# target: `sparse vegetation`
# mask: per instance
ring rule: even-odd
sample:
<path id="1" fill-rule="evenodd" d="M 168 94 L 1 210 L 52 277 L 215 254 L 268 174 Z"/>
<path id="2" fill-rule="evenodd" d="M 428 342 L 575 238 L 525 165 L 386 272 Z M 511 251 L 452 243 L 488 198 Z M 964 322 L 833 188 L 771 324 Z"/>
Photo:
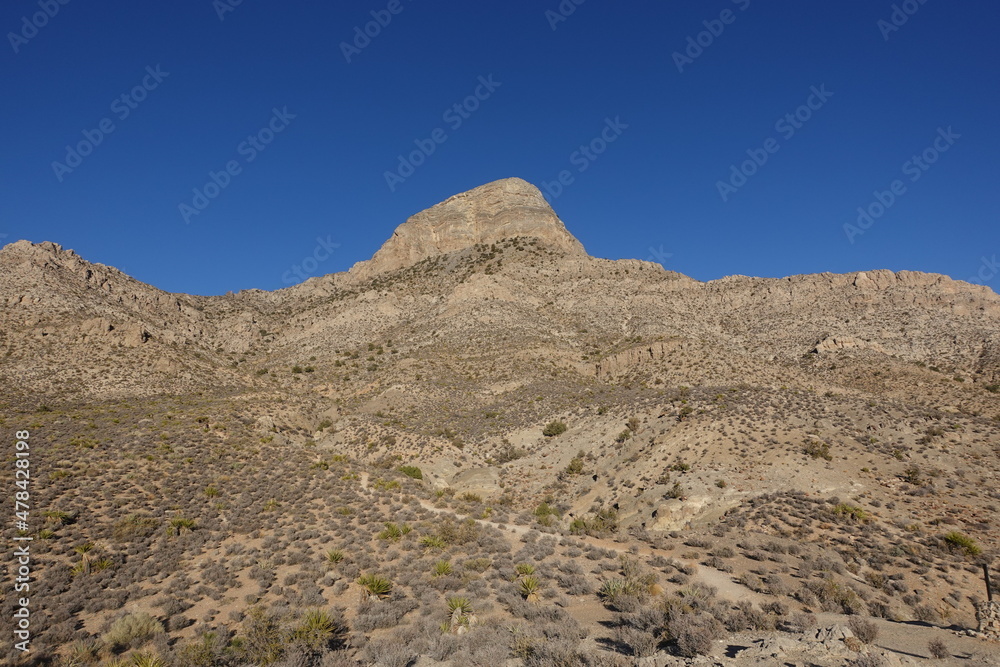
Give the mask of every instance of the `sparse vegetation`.
<path id="1" fill-rule="evenodd" d="M 406 465 L 398 467 L 397 470 L 405 475 L 414 479 L 421 480 L 423 479 L 423 475 L 421 469 L 415 466 Z"/>
<path id="2" fill-rule="evenodd" d="M 833 457 L 828 443 L 815 441 L 808 441 L 803 449 L 805 453 L 812 458 L 817 459 L 822 459 L 828 461 L 832 461 Z"/>
<path id="3" fill-rule="evenodd" d="M 554 421 L 547 423 L 543 430 L 543 435 L 547 437 L 552 437 L 560 435 L 566 432 L 567 428 L 566 424 L 560 421 Z"/>
<path id="4" fill-rule="evenodd" d="M 981 549 L 973 539 L 957 531 L 953 531 L 943 535 L 943 540 L 951 549 L 960 551 L 969 556 L 975 556 L 981 554 Z"/>
<path id="5" fill-rule="evenodd" d="M 404 665 L 431 662 L 619 667 L 664 651 L 674 659 L 756 646 L 779 632 L 792 662 L 800 635 L 847 624 L 856 658 L 889 648 L 904 629 L 910 645 L 946 660 L 951 651 L 927 640 L 944 628 L 976 627 L 972 599 L 983 591 L 981 566 L 1000 540 L 992 471 L 1000 435 L 990 309 L 960 293 L 973 318 L 942 311 L 939 323 L 926 324 L 924 284 L 916 301 L 904 275 L 888 290 L 863 290 L 875 304 L 830 299 L 830 280 L 799 276 L 787 284 L 733 278 L 693 288 L 683 279 L 635 264 L 563 262 L 558 250 L 524 238 L 458 251 L 358 283 L 340 277 L 283 293 L 175 298 L 116 283 L 102 312 L 52 310 L 50 321 L 0 331 L 9 378 L 36 383 L 29 398 L 10 388 L 0 397 L 0 426 L 32 429 L 32 521 L 17 537 L 33 537 L 33 572 L 46 597 L 35 627 L 38 665 L 156 665 L 179 667 Z M 852 336 L 855 349 L 806 350 L 816 330 Z M 708 295 L 732 302 L 733 321 L 701 320 Z M 157 329 L 134 348 L 117 338 L 134 317 Z M 104 366 L 53 367 L 63 348 Z M 84 348 L 73 338 L 82 323 L 103 321 L 116 330 L 90 332 Z M 508 301 L 522 292 L 537 300 L 537 322 L 524 320 L 525 304 Z M 259 322 L 230 340 L 218 322 Z M 776 284 L 800 293 L 772 313 Z M 535 271 L 566 282 L 557 294 Z M 955 638 L 954 653 L 961 656 L 973 638 Z M 438 312 L 462 313 L 461 328 Z M 390 294 L 392 316 L 378 314 Z M 53 290 L 63 269 L 53 260 Z M 6 295 L 11 314 L 24 307 Z M 632 313 L 621 305 L 640 294 Z M 11 614 L 0 625 L 10 636 Z"/>

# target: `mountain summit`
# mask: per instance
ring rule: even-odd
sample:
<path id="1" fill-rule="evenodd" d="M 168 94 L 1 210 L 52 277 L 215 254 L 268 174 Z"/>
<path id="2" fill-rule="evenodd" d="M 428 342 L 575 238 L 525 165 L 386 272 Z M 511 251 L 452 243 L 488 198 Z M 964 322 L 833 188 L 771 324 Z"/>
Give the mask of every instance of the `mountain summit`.
<path id="1" fill-rule="evenodd" d="M 519 178 L 509 178 L 492 182 L 457 195 L 412 216 L 395 231 L 370 260 L 358 263 L 351 270 L 352 277 L 365 280 L 379 273 L 400 269 L 428 258 L 480 244 L 491 244 L 503 239 L 521 236 L 537 238 L 548 246 L 570 253 L 586 254 L 583 246 L 568 230 L 535 186 Z"/>

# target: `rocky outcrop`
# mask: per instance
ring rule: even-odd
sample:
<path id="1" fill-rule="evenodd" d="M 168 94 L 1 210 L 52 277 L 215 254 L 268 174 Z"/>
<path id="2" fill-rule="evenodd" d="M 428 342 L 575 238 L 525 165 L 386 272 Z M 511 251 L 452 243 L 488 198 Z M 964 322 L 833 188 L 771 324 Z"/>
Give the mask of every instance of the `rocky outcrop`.
<path id="1" fill-rule="evenodd" d="M 849 336 L 845 337 L 828 336 L 821 340 L 816 345 L 811 351 L 814 353 L 821 354 L 846 350 L 869 350 L 884 354 L 887 352 L 880 345 Z"/>
<path id="2" fill-rule="evenodd" d="M 994 640 L 1000 640 L 1000 601 L 992 601 L 978 603 L 976 606 L 977 632 L 983 637 Z"/>
<path id="3" fill-rule="evenodd" d="M 481 244 L 490 244 L 505 238 L 520 237 L 537 238 L 549 246 L 570 253 L 586 253 L 581 243 L 572 236 L 536 187 L 517 177 L 493 182 L 454 196 L 411 217 L 396 230 L 370 260 L 357 263 L 350 271 L 351 277 L 362 282 L 380 273 L 404 268 L 427 258 Z"/>

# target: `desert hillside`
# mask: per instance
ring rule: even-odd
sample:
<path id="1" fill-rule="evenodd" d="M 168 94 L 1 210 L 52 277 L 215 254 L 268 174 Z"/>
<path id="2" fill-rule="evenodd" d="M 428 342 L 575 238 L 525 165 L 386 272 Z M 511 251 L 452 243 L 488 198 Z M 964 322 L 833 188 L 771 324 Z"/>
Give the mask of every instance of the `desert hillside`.
<path id="1" fill-rule="evenodd" d="M 977 628 L 976 603 L 987 597 L 981 570 L 1000 544 L 1000 297 L 988 288 L 933 274 L 888 270 L 766 278 L 734 276 L 703 283 L 646 261 L 600 259 L 589 254 L 533 185 L 508 178 L 455 196 L 401 223 L 370 261 L 275 292 L 252 290 L 216 297 L 169 294 L 52 243 L 18 241 L 0 249 L 0 423 L 7 432 L 30 430 L 33 572 L 36 579 L 33 656 L 4 647 L 6 664 L 98 665 L 147 658 L 165 665 L 428 665 L 919 664 L 999 664 L 1000 643 L 966 634 Z M 6 595 L 0 628 L 10 637 L 16 600 Z"/>

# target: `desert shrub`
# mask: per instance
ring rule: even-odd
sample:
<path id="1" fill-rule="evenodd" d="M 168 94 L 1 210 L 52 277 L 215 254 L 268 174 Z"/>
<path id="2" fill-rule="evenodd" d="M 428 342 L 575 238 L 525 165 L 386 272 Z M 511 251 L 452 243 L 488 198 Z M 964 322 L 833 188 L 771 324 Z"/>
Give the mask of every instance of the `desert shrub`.
<path id="1" fill-rule="evenodd" d="M 112 534 L 116 541 L 133 541 L 147 537 L 155 531 L 158 525 L 157 519 L 150 517 L 137 514 L 133 514 L 115 522 L 112 529 Z"/>
<path id="2" fill-rule="evenodd" d="M 464 569 L 481 573 L 485 572 L 492 564 L 492 560 L 484 557 L 478 557 L 467 560 L 462 564 Z"/>
<path id="3" fill-rule="evenodd" d="M 717 548 L 712 551 L 712 555 L 721 558 L 731 558 L 735 555 L 735 551 L 730 547 L 726 546 L 722 546 Z"/>
<path id="4" fill-rule="evenodd" d="M 919 486 L 923 481 L 922 473 L 919 467 L 915 465 L 911 465 L 906 468 L 901 475 L 902 480 L 914 486 Z"/>
<path id="5" fill-rule="evenodd" d="M 773 573 L 766 576 L 764 580 L 768 594 L 776 596 L 782 596 L 788 594 L 788 588 L 783 579 L 778 574 Z"/>
<path id="6" fill-rule="evenodd" d="M 880 600 L 868 602 L 869 615 L 876 618 L 882 618 L 889 619 L 892 617 L 890 605 L 886 602 L 888 601 Z"/>
<path id="7" fill-rule="evenodd" d="M 554 524 L 556 519 L 560 518 L 561 514 L 559 510 L 545 502 L 542 502 L 537 506 L 533 512 L 539 523 L 545 526 L 550 526 Z"/>
<path id="8" fill-rule="evenodd" d="M 780 601 L 775 601 L 761 604 L 761 609 L 766 613 L 772 614 L 776 616 L 786 616 L 789 610 L 788 606 Z"/>
<path id="9" fill-rule="evenodd" d="M 656 652 L 659 642 L 656 636 L 646 631 L 632 627 L 619 625 L 616 629 L 616 640 L 621 644 L 628 648 L 632 655 L 638 658 L 648 657 L 652 655 Z"/>
<path id="10" fill-rule="evenodd" d="M 800 612 L 793 615 L 781 623 L 781 629 L 789 632 L 800 633 L 808 632 L 817 626 L 818 622 L 817 618 L 814 614 Z"/>
<path id="11" fill-rule="evenodd" d="M 552 640 L 540 641 L 534 644 L 532 652 L 524 659 L 524 667 L 576 667 L 586 664 L 587 657 L 578 647 L 579 642 L 571 639 Z"/>
<path id="12" fill-rule="evenodd" d="M 227 646 L 229 638 L 228 633 L 211 632 L 203 632 L 195 639 L 178 647 L 175 651 L 175 662 L 186 667 L 215 667 L 219 665 L 227 664 L 226 659 Z"/>
<path id="13" fill-rule="evenodd" d="M 943 540 L 950 550 L 963 551 L 966 555 L 973 556 L 981 554 L 981 549 L 973 539 L 957 531 L 952 531 L 943 536 Z"/>
<path id="14" fill-rule="evenodd" d="M 582 458 L 574 457 L 563 471 L 563 476 L 578 476 L 584 474 L 584 462 Z"/>
<path id="15" fill-rule="evenodd" d="M 879 632 L 878 626 L 874 622 L 866 620 L 857 616 L 853 616 L 848 619 L 848 627 L 858 640 L 866 644 L 871 644 L 877 639 Z"/>
<path id="16" fill-rule="evenodd" d="M 704 549 L 711 549 L 713 545 L 711 541 L 707 539 L 696 537 L 692 537 L 684 541 L 685 545 L 693 548 Z"/>
<path id="17" fill-rule="evenodd" d="M 283 655 L 285 648 L 285 636 L 281 629 L 279 617 L 260 606 L 254 606 L 247 613 L 239 639 L 237 652 L 240 658 L 255 664 L 270 665 L 278 661 Z"/>
<path id="18" fill-rule="evenodd" d="M 522 458 L 527 455 L 527 450 L 520 448 L 516 448 L 508 442 L 505 442 L 495 455 L 494 460 L 496 463 L 501 465 Z"/>
<path id="19" fill-rule="evenodd" d="M 415 466 L 405 465 L 397 468 L 398 471 L 414 479 L 421 480 L 423 479 L 422 472 L 420 468 Z"/>
<path id="20" fill-rule="evenodd" d="M 693 657 L 707 654 L 711 651 L 713 642 L 726 634 L 722 625 L 712 615 L 705 613 L 697 614 L 676 614 L 667 622 L 667 634 L 675 644 L 678 654 L 685 657 Z"/>
<path id="21" fill-rule="evenodd" d="M 550 437 L 557 436 L 567 431 L 567 427 L 566 424 L 560 421 L 551 421 L 543 429 L 543 436 Z"/>
<path id="22" fill-rule="evenodd" d="M 935 623 L 940 620 L 940 616 L 936 610 L 929 605 L 919 605 L 914 608 L 914 615 L 916 620 L 927 623 Z"/>
<path id="23" fill-rule="evenodd" d="M 823 459 L 827 461 L 832 461 L 833 457 L 830 451 L 829 444 L 816 441 L 808 441 L 803 448 L 804 453 L 815 459 Z"/>
<path id="24" fill-rule="evenodd" d="M 574 534 L 585 534 L 597 537 L 606 535 L 617 531 L 619 527 L 618 514 L 616 510 L 609 508 L 601 508 L 593 517 L 588 519 L 580 518 L 574 519 L 570 525 L 570 532 Z"/>
<path id="25" fill-rule="evenodd" d="M 582 595 L 587 595 L 593 592 L 593 588 L 582 575 L 576 574 L 560 574 L 556 577 L 559 584 L 568 594 L 577 596 Z"/>
<path id="26" fill-rule="evenodd" d="M 114 622 L 106 633 L 102 637 L 102 641 L 113 653 L 128 648 L 138 648 L 150 640 L 156 635 L 164 632 L 163 624 L 146 612 L 139 612 L 121 617 Z"/>
<path id="27" fill-rule="evenodd" d="M 712 556 L 704 561 L 704 564 L 709 567 L 728 573 L 732 573 L 734 569 L 732 565 L 716 556 Z"/>
<path id="28" fill-rule="evenodd" d="M 399 599 L 383 602 L 378 602 L 369 598 L 364 600 L 358 605 L 357 614 L 352 624 L 355 630 L 367 633 L 377 629 L 391 628 L 397 626 L 403 617 L 418 606 L 417 602 L 411 599 Z"/>
<path id="29" fill-rule="evenodd" d="M 860 523 L 867 523 L 871 520 L 871 516 L 866 511 L 859 507 L 842 503 L 835 506 L 833 511 L 836 515 L 841 516 Z"/>
<path id="30" fill-rule="evenodd" d="M 363 656 L 372 664 L 382 667 L 407 667 L 416 656 L 412 649 L 392 637 L 388 637 L 372 641 L 364 649 Z"/>
<path id="31" fill-rule="evenodd" d="M 731 632 L 741 632 L 749 630 L 760 631 L 769 631 L 775 629 L 775 619 L 760 609 L 755 609 L 750 601 L 742 600 L 736 605 L 736 609 L 731 610 L 725 617 L 724 622 L 725 628 Z"/>
<path id="32" fill-rule="evenodd" d="M 746 572 L 738 578 L 739 583 L 756 592 L 761 593 L 767 592 L 767 588 L 761 578 L 753 572 Z"/>
<path id="33" fill-rule="evenodd" d="M 951 653 L 946 644 L 941 639 L 935 639 L 928 642 L 928 650 L 932 658 L 942 660 L 951 657 Z"/>
<path id="34" fill-rule="evenodd" d="M 437 532 L 437 536 L 448 545 L 464 545 L 477 540 L 481 537 L 482 528 L 474 519 L 467 519 L 464 521 L 457 521 L 450 517 L 446 517 L 438 523 Z"/>

